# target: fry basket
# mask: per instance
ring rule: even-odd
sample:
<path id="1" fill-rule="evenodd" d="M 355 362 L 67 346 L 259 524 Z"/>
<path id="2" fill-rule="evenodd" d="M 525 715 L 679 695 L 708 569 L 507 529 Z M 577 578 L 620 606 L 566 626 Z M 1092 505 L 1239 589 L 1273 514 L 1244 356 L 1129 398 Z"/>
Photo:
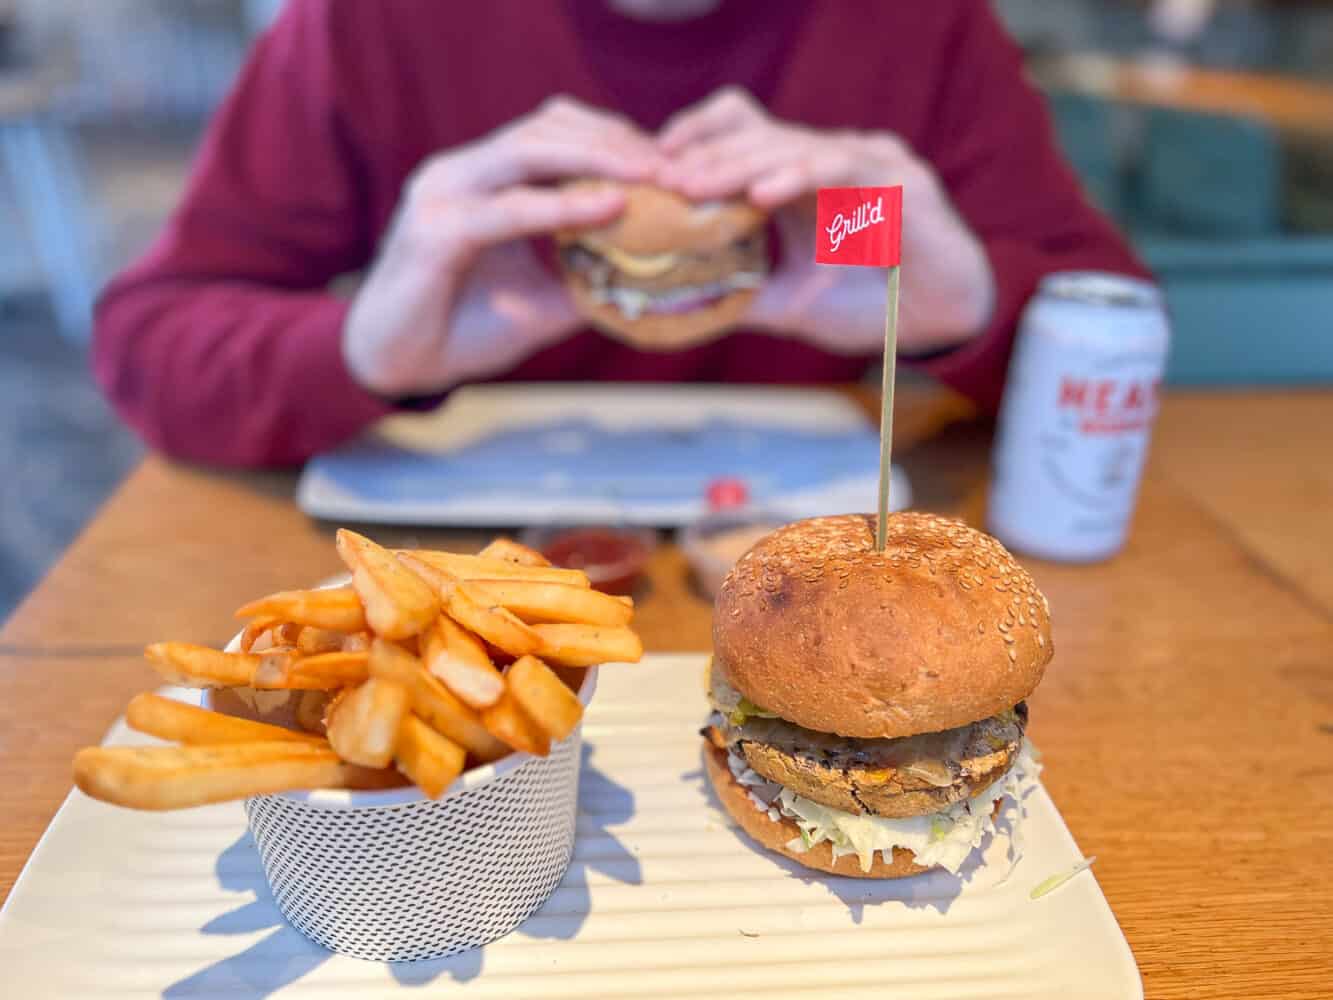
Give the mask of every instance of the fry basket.
<path id="1" fill-rule="evenodd" d="M 330 951 L 364 960 L 411 961 L 445 957 L 487 944 L 509 933 L 546 901 L 567 871 L 574 844 L 581 742 L 581 726 L 543 758 L 516 751 L 494 763 L 467 771 L 437 800 L 429 800 L 415 788 L 368 791 L 325 790 L 257 796 L 244 801 L 249 826 L 277 906 L 291 926 Z M 587 670 L 578 693 L 586 707 L 595 689 L 597 670 Z"/>

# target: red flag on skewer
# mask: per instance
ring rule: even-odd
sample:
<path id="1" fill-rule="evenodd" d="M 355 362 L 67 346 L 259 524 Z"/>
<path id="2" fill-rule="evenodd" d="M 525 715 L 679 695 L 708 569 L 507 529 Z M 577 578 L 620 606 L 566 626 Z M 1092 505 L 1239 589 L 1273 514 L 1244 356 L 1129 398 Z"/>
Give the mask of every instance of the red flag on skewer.
<path id="1" fill-rule="evenodd" d="M 901 263 L 902 186 L 821 188 L 817 193 L 817 233 L 816 262 L 826 264 L 881 267 L 896 267 Z"/>

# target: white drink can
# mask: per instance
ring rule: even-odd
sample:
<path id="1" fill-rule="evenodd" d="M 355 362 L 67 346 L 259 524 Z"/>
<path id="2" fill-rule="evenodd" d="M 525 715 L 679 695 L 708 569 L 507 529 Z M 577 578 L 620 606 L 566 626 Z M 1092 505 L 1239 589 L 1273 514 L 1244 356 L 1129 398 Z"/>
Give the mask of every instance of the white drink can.
<path id="1" fill-rule="evenodd" d="M 988 511 L 988 530 L 1010 548 L 1036 557 L 1073 563 L 1108 558 L 1123 546 L 1135 504 L 1169 347 L 1169 326 L 1158 289 L 1149 282 L 1104 272 L 1061 272 L 1046 277 L 1024 315 L 1010 366 L 997 428 Z"/>

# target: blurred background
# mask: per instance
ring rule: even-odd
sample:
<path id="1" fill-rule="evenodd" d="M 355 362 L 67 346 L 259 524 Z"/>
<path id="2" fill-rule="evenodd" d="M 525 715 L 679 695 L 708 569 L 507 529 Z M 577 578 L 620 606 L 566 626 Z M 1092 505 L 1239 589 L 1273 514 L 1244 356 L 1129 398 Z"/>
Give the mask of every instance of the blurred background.
<path id="1" fill-rule="evenodd" d="M 992 0 L 1028 54 L 1032 77 L 1048 95 L 1062 142 L 1093 198 L 1117 219 L 1161 278 L 1174 316 L 1175 338 L 1168 375 L 1175 384 L 1297 383 L 1333 379 L 1333 0 Z M 250 41 L 280 6 L 281 0 L 0 0 L 0 468 L 0 621 L 6 616 L 136 460 L 140 447 L 103 404 L 86 371 L 90 303 L 102 281 L 145 247 L 178 195 L 202 126 L 229 86 Z"/>

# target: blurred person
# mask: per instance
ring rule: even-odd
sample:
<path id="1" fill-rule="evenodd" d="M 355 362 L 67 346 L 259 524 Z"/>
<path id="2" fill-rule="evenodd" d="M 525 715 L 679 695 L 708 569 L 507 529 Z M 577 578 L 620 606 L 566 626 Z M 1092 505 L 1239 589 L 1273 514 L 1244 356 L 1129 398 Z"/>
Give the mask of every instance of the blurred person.
<path id="1" fill-rule="evenodd" d="M 813 192 L 819 186 L 902 183 L 906 187 L 901 348 L 905 360 L 992 410 L 998 403 L 1019 313 L 1044 273 L 1068 268 L 1143 273 L 1112 227 L 1089 206 L 1056 149 L 1043 102 L 1024 80 L 1021 57 L 983 0 L 944 0 L 930 5 L 790 0 L 493 0 L 488 4 L 290 0 L 254 51 L 202 145 L 185 198 L 148 255 L 111 283 L 98 306 L 94 346 L 95 374 L 122 416 L 158 449 L 189 459 L 239 466 L 293 463 L 337 444 L 394 410 L 431 406 L 455 385 L 486 380 L 594 380 L 840 382 L 860 378 L 882 349 L 884 277 L 878 268 L 817 268 L 813 263 Z M 779 261 L 738 329 L 715 341 L 672 354 L 645 354 L 585 327 L 533 239 L 563 227 L 610 222 L 624 206 L 618 191 L 565 192 L 549 183 L 577 175 L 659 183 L 697 200 L 740 195 L 775 213 Z M 365 275 L 351 299 L 329 291 L 331 280 L 354 271 Z"/>

